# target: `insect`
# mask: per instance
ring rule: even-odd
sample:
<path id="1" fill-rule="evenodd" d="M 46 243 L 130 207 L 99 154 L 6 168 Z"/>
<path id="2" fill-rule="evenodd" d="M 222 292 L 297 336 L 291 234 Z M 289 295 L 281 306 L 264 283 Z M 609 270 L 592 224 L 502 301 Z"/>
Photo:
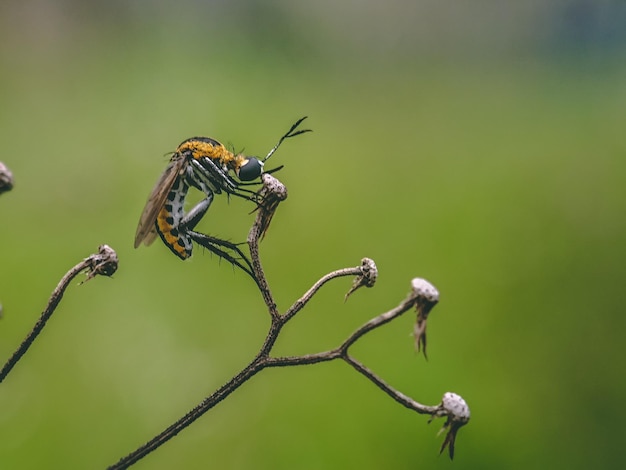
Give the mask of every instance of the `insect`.
<path id="1" fill-rule="evenodd" d="M 251 274 L 251 267 L 249 261 L 245 267 L 238 262 L 237 256 L 247 260 L 236 244 L 192 231 L 208 210 L 216 194 L 226 193 L 262 204 L 256 193 L 240 186 L 259 183 L 254 181 L 264 172 L 264 164 L 273 154 L 284 140 L 311 131 L 307 129 L 295 131 L 306 116 L 295 122 L 288 131 L 262 160 L 233 153 L 218 141 L 207 137 L 193 137 L 182 142 L 177 148 L 164 172 L 159 179 L 149 197 L 138 224 L 134 245 L 136 249 L 141 243 L 149 245 L 155 240 L 158 233 L 164 243 L 175 255 L 184 260 L 192 256 L 193 240 Z M 184 212 L 184 204 L 190 187 L 196 188 L 206 196 L 187 213 Z M 234 250 L 236 257 L 223 250 Z M 283 167 L 279 167 L 266 173 L 271 173 Z"/>

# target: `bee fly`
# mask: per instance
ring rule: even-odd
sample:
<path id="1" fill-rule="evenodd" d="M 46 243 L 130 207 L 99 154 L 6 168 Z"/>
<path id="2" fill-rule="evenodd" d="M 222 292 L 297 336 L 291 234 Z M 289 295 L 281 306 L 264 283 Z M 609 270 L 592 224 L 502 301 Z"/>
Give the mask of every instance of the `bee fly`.
<path id="1" fill-rule="evenodd" d="M 233 250 L 241 257 L 248 261 L 235 244 L 192 231 L 209 208 L 215 195 L 223 192 L 259 203 L 257 194 L 239 186 L 259 183 L 253 181 L 259 178 L 264 171 L 264 165 L 285 139 L 299 135 L 311 130 L 295 130 L 307 117 L 303 117 L 296 122 L 262 160 L 240 154 L 235 155 L 219 142 L 208 137 L 194 137 L 186 140 L 179 145 L 150 195 L 140 218 L 136 233 L 134 245 L 136 249 L 141 243 L 149 245 L 156 239 L 157 233 L 169 249 L 182 260 L 189 258 L 192 253 L 192 239 L 201 244 L 219 256 L 240 267 L 251 275 L 251 266 L 244 267 L 231 255 L 223 250 Z M 186 214 L 184 211 L 185 200 L 190 186 L 196 188 L 206 196 Z M 283 167 L 279 167 L 266 173 L 271 173 Z"/>

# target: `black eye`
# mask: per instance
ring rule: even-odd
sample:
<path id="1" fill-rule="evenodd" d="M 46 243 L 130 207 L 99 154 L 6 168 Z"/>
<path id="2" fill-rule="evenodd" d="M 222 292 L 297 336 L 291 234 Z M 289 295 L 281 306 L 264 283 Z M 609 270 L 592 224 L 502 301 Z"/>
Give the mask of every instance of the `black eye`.
<path id="1" fill-rule="evenodd" d="M 262 162 L 256 158 L 252 157 L 247 160 L 247 162 L 238 169 L 237 176 L 243 181 L 250 181 L 255 179 L 259 177 L 263 170 L 263 162 Z"/>

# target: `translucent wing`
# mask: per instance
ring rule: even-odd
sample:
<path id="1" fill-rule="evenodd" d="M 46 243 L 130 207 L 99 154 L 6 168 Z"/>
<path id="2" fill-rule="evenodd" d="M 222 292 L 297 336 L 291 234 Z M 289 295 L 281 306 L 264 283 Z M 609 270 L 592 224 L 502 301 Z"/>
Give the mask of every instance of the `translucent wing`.
<path id="1" fill-rule="evenodd" d="M 185 159 L 181 154 L 176 154 L 166 168 L 156 184 L 150 195 L 140 218 L 135 237 L 134 247 L 137 248 L 142 242 L 146 245 L 150 245 L 155 239 L 157 235 L 155 224 L 158 215 L 164 205 L 168 195 L 176 179 L 184 170 Z"/>

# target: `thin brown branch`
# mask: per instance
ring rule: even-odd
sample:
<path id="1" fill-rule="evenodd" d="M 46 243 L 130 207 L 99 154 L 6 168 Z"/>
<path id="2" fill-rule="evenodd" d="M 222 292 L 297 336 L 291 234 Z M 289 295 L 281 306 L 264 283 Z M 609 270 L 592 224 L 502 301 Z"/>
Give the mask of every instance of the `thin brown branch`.
<path id="1" fill-rule="evenodd" d="M 41 332 L 59 304 L 69 283 L 82 271 L 88 270 L 87 277 L 84 283 L 97 275 L 111 276 L 116 271 L 118 263 L 117 256 L 114 250 L 106 245 L 100 245 L 98 254 L 93 254 L 76 265 L 66 273 L 52 293 L 47 305 L 43 312 L 31 331 L 18 348 L 5 364 L 0 372 L 0 383 L 3 381 L 17 363 L 23 356 Z"/>
<path id="2" fill-rule="evenodd" d="M 289 320 L 299 312 L 310 300 L 324 284 L 336 278 L 347 276 L 356 276 L 352 286 L 345 296 L 345 301 L 354 292 L 362 286 L 373 287 L 376 281 L 378 273 L 374 261 L 368 258 L 363 258 L 360 266 L 340 269 L 327 274 L 321 278 L 300 298 L 287 310 L 283 316 L 285 322 Z"/>
<path id="3" fill-rule="evenodd" d="M 358 267 L 345 268 L 334 271 L 325 275 L 321 278 L 300 298 L 286 311 L 283 317 L 286 321 L 290 319 L 298 313 L 311 299 L 323 285 L 332 280 L 340 277 L 349 276 L 359 276 L 361 273 L 361 266 L 356 266 Z"/>
<path id="4" fill-rule="evenodd" d="M 265 367 L 262 361 L 256 358 L 234 377 L 211 395 L 206 398 L 193 409 L 180 419 L 146 443 L 137 449 L 121 459 L 115 464 L 108 467 L 108 470 L 121 470 L 129 467 L 167 442 L 215 406 L 226 398 L 248 380 Z"/>
<path id="5" fill-rule="evenodd" d="M 445 393 L 440 404 L 435 406 L 430 406 L 421 404 L 390 386 L 373 372 L 354 358 L 347 354 L 341 357 L 356 370 L 372 382 L 393 399 L 404 406 L 420 414 L 426 414 L 431 416 L 429 423 L 436 417 L 446 417 L 446 421 L 438 434 L 447 431 L 445 438 L 440 449 L 440 453 L 442 453 L 448 447 L 450 459 L 454 459 L 456 437 L 460 428 L 467 424 L 470 418 L 470 411 L 464 399 L 460 396 L 454 393 L 449 392 Z"/>
<path id="6" fill-rule="evenodd" d="M 263 344 L 255 359 L 235 376 L 214 393 L 204 400 L 184 416 L 146 443 L 120 460 L 109 468 L 117 470 L 127 468 L 153 451 L 171 439 L 233 392 L 254 375 L 266 367 L 279 367 L 310 364 L 328 361 L 340 358 L 342 353 L 339 349 L 322 353 L 296 357 L 273 358 L 269 355 L 284 325 L 294 315 L 280 315 L 277 311 L 272 317 L 270 328 Z M 261 234 L 260 225 L 255 224 L 250 232 L 249 240 L 252 262 L 261 285 L 267 282 L 258 257 L 258 241 Z M 326 282 L 341 275 L 362 275 L 362 267 L 336 271 L 324 277 L 305 294 L 307 300 Z M 268 296 L 271 300 L 271 295 L 267 289 Z M 256 220 L 259 224 L 259 216 Z"/>
<path id="7" fill-rule="evenodd" d="M 298 356 L 270 358 L 266 359 L 269 367 L 306 365 L 329 361 L 337 359 L 342 359 L 367 378 L 396 401 L 406 407 L 423 414 L 435 415 L 439 407 L 423 405 L 394 389 L 367 367 L 348 354 L 349 347 L 369 332 L 393 320 L 414 307 L 420 298 L 413 289 L 409 296 L 397 307 L 374 318 L 357 329 L 336 349 L 320 353 Z M 317 282 L 319 283 L 329 275 Z"/>
<path id="8" fill-rule="evenodd" d="M 308 365 L 331 361 L 342 357 L 342 353 L 339 348 L 333 350 L 317 353 L 298 356 L 268 357 L 264 360 L 267 367 L 284 367 L 291 366 Z"/>
<path id="9" fill-rule="evenodd" d="M 390 311 L 383 313 L 372 319 L 358 329 L 343 343 L 341 347 L 344 352 L 361 337 L 367 333 L 393 320 L 414 307 L 416 300 L 415 294 L 412 292 L 402 303 Z"/>
<path id="10" fill-rule="evenodd" d="M 435 415 L 438 410 L 438 406 L 429 406 L 421 404 L 411 398 L 396 390 L 388 384 L 360 362 L 348 354 L 343 354 L 342 359 L 353 367 L 358 372 L 367 378 L 388 395 L 400 404 L 421 414 Z"/>
<path id="11" fill-rule="evenodd" d="M 334 272 L 322 277 L 286 314 L 272 316 L 270 328 L 263 344 L 255 359 L 228 382 L 168 428 L 109 468 L 118 470 L 127 468 L 171 439 L 184 429 L 211 409 L 241 386 L 249 379 L 265 368 L 270 367 L 282 367 L 308 365 L 342 359 L 399 403 L 419 413 L 434 416 L 447 416 L 440 406 L 429 406 L 421 404 L 391 387 L 373 372 L 348 354 L 349 347 L 369 332 L 389 322 L 424 301 L 422 289 L 417 288 L 414 279 L 412 293 L 397 307 L 376 317 L 357 329 L 336 349 L 323 352 L 298 356 L 271 357 L 270 353 L 284 325 L 298 311 L 295 307 L 301 308 L 319 289 L 324 284 L 330 280 L 343 275 L 365 276 L 363 265 L 373 266 L 373 262 L 368 262 L 357 268 L 348 268 Z M 260 279 L 265 279 L 262 269 L 258 273 Z M 259 239 L 251 236 L 252 246 Z M 357 281 L 363 285 L 368 285 L 364 282 Z M 254 263 L 255 254 L 252 258 Z"/>
<path id="12" fill-rule="evenodd" d="M 259 243 L 267 231 L 270 223 L 280 203 L 286 199 L 287 195 L 287 191 L 284 185 L 272 175 L 266 173 L 262 175 L 263 186 L 258 195 L 259 203 L 255 220 L 249 232 L 247 240 L 250 252 L 253 272 L 265 303 L 271 316 L 274 321 L 279 315 L 276 303 L 273 297 L 260 260 L 259 249 Z"/>

